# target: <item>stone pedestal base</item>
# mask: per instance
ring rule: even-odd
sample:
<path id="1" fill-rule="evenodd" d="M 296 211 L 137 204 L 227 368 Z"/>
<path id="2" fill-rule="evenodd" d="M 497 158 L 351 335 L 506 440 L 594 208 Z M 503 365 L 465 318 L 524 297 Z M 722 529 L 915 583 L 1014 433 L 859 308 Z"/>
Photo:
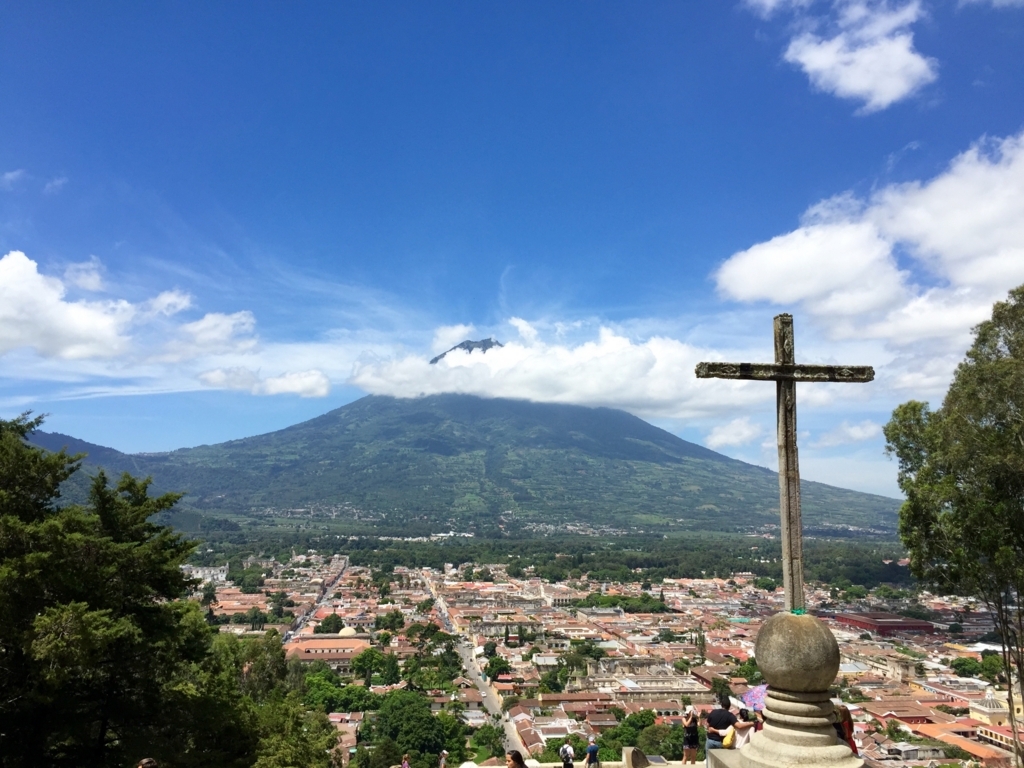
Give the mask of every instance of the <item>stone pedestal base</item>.
<path id="1" fill-rule="evenodd" d="M 863 760 L 853 754 L 847 745 L 839 742 L 832 724 L 834 719 L 833 705 L 827 692 L 792 692 L 773 690 L 769 687 L 765 700 L 765 724 L 763 730 L 754 734 L 749 743 L 739 751 L 741 768 L 774 768 L 819 766 L 833 768 L 862 768 Z"/>

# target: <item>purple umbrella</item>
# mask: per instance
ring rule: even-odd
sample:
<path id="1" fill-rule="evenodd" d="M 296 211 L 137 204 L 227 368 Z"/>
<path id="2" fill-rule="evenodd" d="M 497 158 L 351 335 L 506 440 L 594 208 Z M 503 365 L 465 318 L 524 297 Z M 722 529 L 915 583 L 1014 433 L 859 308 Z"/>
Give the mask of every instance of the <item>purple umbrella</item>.
<path id="1" fill-rule="evenodd" d="M 767 688 L 767 684 L 762 684 L 748 689 L 741 697 L 742 701 L 751 709 L 757 711 L 763 710 L 765 706 L 765 693 Z"/>

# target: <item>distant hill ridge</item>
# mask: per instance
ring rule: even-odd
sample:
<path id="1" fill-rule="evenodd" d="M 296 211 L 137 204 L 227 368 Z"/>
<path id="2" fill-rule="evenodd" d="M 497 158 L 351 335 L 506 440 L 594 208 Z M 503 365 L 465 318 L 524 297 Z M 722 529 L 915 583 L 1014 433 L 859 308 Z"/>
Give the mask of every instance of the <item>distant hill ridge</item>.
<path id="1" fill-rule="evenodd" d="M 382 528 L 407 530 L 455 526 L 482 532 L 510 531 L 511 527 L 538 531 L 572 522 L 620 529 L 749 531 L 759 526 L 778 524 L 778 481 L 775 472 L 741 462 L 691 443 L 620 410 L 449 394 L 412 399 L 369 396 L 305 422 L 272 433 L 159 454 L 126 454 L 53 433 L 35 433 L 31 441 L 47 449 L 89 453 L 87 468 L 154 476 L 155 491 L 178 490 L 188 492 L 183 503 L 198 510 L 267 515 L 300 508 L 324 515 L 371 517 Z M 805 481 L 802 485 L 805 525 L 825 531 L 853 526 L 893 532 L 898 501 Z"/>

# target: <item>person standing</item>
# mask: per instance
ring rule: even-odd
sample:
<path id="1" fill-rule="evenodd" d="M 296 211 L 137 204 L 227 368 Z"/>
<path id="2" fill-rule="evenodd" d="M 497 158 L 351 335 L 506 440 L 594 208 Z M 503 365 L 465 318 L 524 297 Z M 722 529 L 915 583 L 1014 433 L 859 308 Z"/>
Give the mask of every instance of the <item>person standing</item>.
<path id="1" fill-rule="evenodd" d="M 574 754 L 574 750 L 568 737 L 566 737 L 565 741 L 559 750 L 559 756 L 562 762 L 563 768 L 573 768 Z"/>
<path id="2" fill-rule="evenodd" d="M 698 717 L 694 707 L 692 704 L 688 706 L 684 715 L 682 724 L 684 729 L 683 750 L 683 763 L 695 764 L 699 743 Z"/>
<path id="3" fill-rule="evenodd" d="M 410 768 L 409 757 L 408 753 L 404 754 L 402 759 L 401 768 Z"/>
<path id="4" fill-rule="evenodd" d="M 709 754 L 711 750 L 723 748 L 723 741 L 726 731 L 731 727 L 735 727 L 738 722 L 736 716 L 729 711 L 730 703 L 728 699 L 723 697 L 719 703 L 719 708 L 714 709 L 708 714 L 707 721 L 705 749 L 706 753 L 706 764 L 710 766 Z"/>
<path id="5" fill-rule="evenodd" d="M 591 735 L 588 741 L 588 745 L 586 749 L 586 754 L 585 765 L 589 768 L 598 768 L 599 764 L 599 748 L 596 742 L 595 736 Z"/>
<path id="6" fill-rule="evenodd" d="M 517 750 L 509 750 L 506 754 L 506 768 L 527 768 L 522 754 Z"/>
<path id="7" fill-rule="evenodd" d="M 450 753 L 446 750 L 442 750 L 440 754 L 439 763 L 439 768 L 447 768 L 447 758 Z"/>

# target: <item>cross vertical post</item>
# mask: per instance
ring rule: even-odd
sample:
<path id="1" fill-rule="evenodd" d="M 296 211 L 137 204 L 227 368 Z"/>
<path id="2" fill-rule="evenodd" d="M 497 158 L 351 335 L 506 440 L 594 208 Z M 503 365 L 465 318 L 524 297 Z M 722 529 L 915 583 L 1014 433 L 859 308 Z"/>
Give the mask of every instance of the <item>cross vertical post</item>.
<path id="1" fill-rule="evenodd" d="M 786 611 L 805 608 L 802 559 L 802 527 L 798 451 L 797 446 L 796 381 L 792 379 L 781 379 L 776 381 L 777 389 L 777 442 L 778 448 L 781 530 L 781 538 L 783 554 L 783 579 Z M 775 361 L 777 365 L 795 365 L 794 335 L 792 315 L 784 314 L 774 317 Z"/>
<path id="2" fill-rule="evenodd" d="M 802 529 L 799 468 L 797 444 L 796 385 L 797 381 L 866 383 L 874 379 L 874 369 L 868 366 L 800 365 L 795 364 L 793 317 L 788 314 L 779 314 L 774 319 L 775 364 L 703 362 L 698 364 L 695 371 L 697 378 L 718 378 L 748 380 L 775 381 L 777 386 L 777 422 L 781 531 L 785 604 L 787 610 L 802 612 L 805 606 L 802 548 Z"/>

